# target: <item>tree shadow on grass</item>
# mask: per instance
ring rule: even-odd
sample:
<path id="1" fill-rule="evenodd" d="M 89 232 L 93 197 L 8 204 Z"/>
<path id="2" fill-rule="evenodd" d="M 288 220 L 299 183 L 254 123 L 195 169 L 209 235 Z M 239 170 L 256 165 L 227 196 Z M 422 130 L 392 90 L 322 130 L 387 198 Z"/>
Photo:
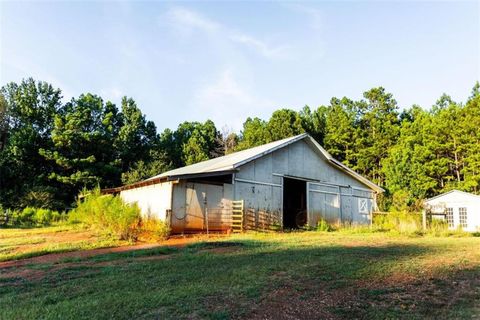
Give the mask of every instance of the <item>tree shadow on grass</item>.
<path id="1" fill-rule="evenodd" d="M 330 245 L 313 247 L 287 246 L 279 241 L 236 240 L 198 243 L 181 249 L 146 249 L 118 254 L 109 254 L 87 259 L 92 265 L 66 267 L 51 271 L 44 279 L 13 284 L 7 281 L 0 288 L 0 307 L 11 301 L 17 301 L 8 308 L 0 308 L 0 318 L 33 318 L 40 313 L 47 319 L 57 317 L 130 319 L 139 317 L 168 319 L 189 318 L 306 319 L 333 318 L 403 318 L 442 317 L 448 314 L 467 315 L 473 310 L 479 293 L 474 290 L 478 282 L 480 270 L 453 272 L 444 276 L 394 282 L 388 280 L 397 265 L 407 265 L 422 255 L 433 253 L 435 249 L 420 245 L 348 246 Z M 144 260 L 137 258 L 158 255 L 171 255 L 170 259 Z M 99 266 L 96 261 L 126 262 Z M 416 272 L 413 265 L 404 272 Z"/>

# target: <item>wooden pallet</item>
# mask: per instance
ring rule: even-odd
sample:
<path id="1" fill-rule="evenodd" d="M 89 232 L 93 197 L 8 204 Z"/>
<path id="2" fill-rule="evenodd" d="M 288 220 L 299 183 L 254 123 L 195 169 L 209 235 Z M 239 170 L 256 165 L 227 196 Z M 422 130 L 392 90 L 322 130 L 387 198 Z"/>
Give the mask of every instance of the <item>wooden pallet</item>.
<path id="1" fill-rule="evenodd" d="M 233 233 L 239 233 L 243 232 L 244 207 L 244 200 L 239 200 L 237 201 L 232 201 L 232 222 L 231 224 Z"/>

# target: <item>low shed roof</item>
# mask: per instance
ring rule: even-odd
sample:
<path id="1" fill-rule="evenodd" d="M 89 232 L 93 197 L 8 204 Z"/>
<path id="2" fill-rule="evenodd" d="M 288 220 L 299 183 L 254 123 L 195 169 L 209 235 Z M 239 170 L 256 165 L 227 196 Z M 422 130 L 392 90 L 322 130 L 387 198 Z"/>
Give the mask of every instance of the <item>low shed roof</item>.
<path id="1" fill-rule="evenodd" d="M 303 140 L 312 146 L 316 151 L 324 156 L 330 163 L 377 192 L 383 192 L 384 190 L 375 184 L 349 168 L 334 158 L 309 135 L 305 133 L 299 135 L 280 140 L 241 151 L 176 169 L 168 171 L 143 181 L 126 186 L 108 190 L 117 191 L 133 188 L 165 181 L 194 177 L 221 175 L 235 172 L 237 168 L 247 163 L 298 141 Z"/>
<path id="2" fill-rule="evenodd" d="M 454 190 L 449 191 L 438 195 L 431 198 L 425 200 L 424 203 L 427 204 L 432 201 L 440 200 L 442 198 L 446 196 L 454 194 L 458 197 L 463 198 L 469 198 L 473 199 L 477 201 L 480 201 L 480 195 L 477 195 L 470 193 L 454 189 Z"/>

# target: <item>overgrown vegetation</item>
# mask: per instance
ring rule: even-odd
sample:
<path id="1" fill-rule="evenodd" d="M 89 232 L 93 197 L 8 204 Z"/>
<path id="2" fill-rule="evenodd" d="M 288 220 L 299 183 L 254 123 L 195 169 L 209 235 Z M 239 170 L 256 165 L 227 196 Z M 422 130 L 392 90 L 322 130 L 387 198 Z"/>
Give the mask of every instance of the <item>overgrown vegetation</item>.
<path id="1" fill-rule="evenodd" d="M 142 216 L 140 222 L 139 229 L 140 227 L 140 235 L 148 239 L 156 241 L 163 240 L 168 237 L 170 233 L 170 229 L 167 224 L 163 221 L 153 216 L 148 215 L 146 216 Z"/>
<path id="2" fill-rule="evenodd" d="M 439 219 L 432 219 L 427 222 L 427 229 L 423 230 L 422 217 L 421 213 L 402 211 L 395 211 L 388 213 L 374 214 L 372 225 L 346 223 L 338 224 L 332 224 L 322 219 L 318 221 L 316 229 L 307 226 L 303 229 L 307 231 L 330 232 L 338 232 L 344 234 L 369 233 L 383 233 L 389 235 L 396 234 L 414 236 L 435 236 L 439 237 L 448 236 L 466 237 L 479 236 L 480 233 L 465 232 L 461 228 L 454 230 L 449 229 L 446 221 Z"/>
<path id="3" fill-rule="evenodd" d="M 273 112 L 269 119 L 247 118 L 240 133 L 219 130 L 212 121 L 182 123 L 174 130 L 166 129 L 159 134 L 154 123 L 147 120 L 133 99 L 124 97 L 120 107 L 93 94 L 83 94 L 66 103 L 62 102 L 62 92 L 47 83 L 28 79 L 18 83 L 5 84 L 0 90 L 0 202 L 5 208 L 21 210 L 27 206 L 62 210 L 73 205 L 74 197 L 83 187 L 92 188 L 99 184 L 103 188 L 137 181 L 169 169 L 193 163 L 305 132 L 309 133 L 335 157 L 358 172 L 386 189 L 387 193 L 378 199 L 383 210 L 418 211 L 422 199 L 454 188 L 478 193 L 480 180 L 480 130 L 476 127 L 480 120 L 480 84 L 476 84 L 465 103 L 456 102 L 446 95 L 442 95 L 432 108 L 402 106 L 402 113 L 392 94 L 381 87 L 371 89 L 365 92 L 362 99 L 355 101 L 345 97 L 331 99 L 330 104 L 316 108 L 305 107 L 299 111 L 281 109 Z"/>
<path id="4" fill-rule="evenodd" d="M 107 195 L 102 195 L 100 189 L 97 188 L 90 191 L 85 190 L 81 193 L 85 196 L 80 198 L 75 209 L 70 212 L 69 217 L 71 222 L 76 223 L 82 223 L 100 232 L 117 238 L 123 240 L 137 240 L 138 236 L 143 233 L 147 233 L 156 239 L 163 239 L 167 237 L 169 233 L 169 229 L 163 221 L 150 216 L 142 217 L 140 210 L 136 204 L 125 204 L 119 196 Z"/>
<path id="5" fill-rule="evenodd" d="M 332 226 L 328 224 L 326 220 L 322 219 L 320 219 L 317 224 L 317 226 L 316 230 L 319 231 L 331 231 L 333 230 Z"/>
<path id="6" fill-rule="evenodd" d="M 75 209 L 70 212 L 70 221 L 83 223 L 103 233 L 126 240 L 133 240 L 137 239 L 140 222 L 140 211 L 137 205 L 133 205 L 125 204 L 119 197 L 111 195 L 102 195 L 98 188 L 88 193 L 84 192 L 85 197 L 79 200 Z"/>
<path id="7" fill-rule="evenodd" d="M 413 233 L 422 231 L 422 215 L 419 213 L 414 213 L 403 211 L 395 211 L 387 214 L 382 214 L 374 215 L 374 219 L 373 224 L 374 228 L 387 231 L 396 231 L 402 233 Z"/>
<path id="8" fill-rule="evenodd" d="M 159 248 L 59 261 L 60 263 L 40 263 L 3 270 L 0 280 L 0 319 L 36 319 L 40 314 L 43 319 L 74 318 L 117 319 L 147 318 L 170 319 L 250 319 L 281 318 L 304 319 L 322 318 L 329 319 L 470 319 L 478 317 L 478 309 L 480 278 L 480 238 L 411 237 L 386 233 L 340 234 L 336 232 L 294 232 L 290 233 L 254 233 L 235 236 L 222 241 L 210 241 L 172 250 Z"/>
<path id="9" fill-rule="evenodd" d="M 4 210 L 0 205 L 0 226 L 5 227 L 33 227 L 48 226 L 57 223 L 63 222 L 67 220 L 67 216 L 66 213 L 61 213 L 57 211 L 48 209 L 40 208 L 27 207 L 22 210 Z"/>

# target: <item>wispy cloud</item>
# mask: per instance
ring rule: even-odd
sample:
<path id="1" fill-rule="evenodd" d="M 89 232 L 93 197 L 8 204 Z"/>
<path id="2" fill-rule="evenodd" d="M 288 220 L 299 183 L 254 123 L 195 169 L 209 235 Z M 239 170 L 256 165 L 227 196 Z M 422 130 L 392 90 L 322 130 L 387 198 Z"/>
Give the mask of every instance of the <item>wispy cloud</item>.
<path id="1" fill-rule="evenodd" d="M 246 46 L 253 49 L 265 57 L 270 58 L 276 58 L 287 57 L 289 46 L 283 46 L 271 47 L 265 42 L 251 36 L 240 33 L 237 34 L 231 34 L 230 39 L 235 42 Z"/>
<path id="2" fill-rule="evenodd" d="M 236 130 L 241 130 L 243 122 L 247 116 L 258 116 L 266 119 L 278 105 L 271 98 L 271 91 L 267 93 L 263 90 L 257 90 L 264 78 L 257 77 L 260 67 L 268 70 L 273 65 L 277 65 L 279 69 L 292 66 L 294 62 L 312 61 L 321 58 L 323 43 L 317 39 L 321 33 L 308 28 L 315 36 L 309 37 L 292 38 L 289 33 L 278 34 L 266 33 L 266 37 L 258 33 L 252 34 L 227 25 L 188 8 L 175 6 L 162 16 L 161 25 L 165 25 L 182 37 L 180 41 L 184 40 L 194 48 L 198 48 L 199 55 L 208 56 L 210 64 L 208 69 L 192 64 L 196 68 L 203 71 L 194 75 L 192 94 L 187 107 L 191 115 L 200 114 L 203 119 L 209 118 L 219 125 L 228 124 Z M 188 56 L 187 60 L 195 61 L 196 56 Z M 308 25 L 311 19 L 305 19 Z M 307 14 L 315 15 L 313 11 Z M 291 39 L 287 42 L 281 40 Z M 265 60 L 270 63 L 264 64 Z"/>
<path id="3" fill-rule="evenodd" d="M 166 17 L 175 30 L 180 32 L 185 35 L 188 35 L 195 31 L 204 32 L 211 36 L 216 36 L 234 44 L 239 44 L 245 47 L 253 50 L 266 58 L 287 58 L 288 46 L 282 45 L 277 46 L 271 45 L 265 41 L 251 35 L 233 29 L 214 20 L 210 19 L 195 11 L 182 7 L 175 7 L 168 10 Z"/>
<path id="4" fill-rule="evenodd" d="M 172 26 L 183 31 L 187 29 L 195 29 L 200 30 L 206 32 L 215 32 L 220 29 L 220 25 L 214 21 L 205 17 L 198 13 L 192 10 L 186 8 L 180 7 L 174 7 L 168 11 L 166 16 L 168 20 L 172 23 Z"/>
<path id="5" fill-rule="evenodd" d="M 258 115 L 261 110 L 270 109 L 275 105 L 273 101 L 257 96 L 252 93 L 252 88 L 247 85 L 241 83 L 239 77 L 232 68 L 228 68 L 221 71 L 210 84 L 206 84 L 198 89 L 193 98 L 192 105 L 201 110 L 202 114 L 208 118 L 212 119 L 219 125 L 228 124 L 236 130 L 240 130 L 245 119 L 245 115 Z"/>
<path id="6" fill-rule="evenodd" d="M 311 7 L 300 3 L 288 3 L 284 4 L 285 9 L 286 8 L 299 13 L 305 14 L 309 20 L 310 27 L 315 30 L 321 30 L 322 28 L 323 22 L 322 11 L 316 8 Z"/>

